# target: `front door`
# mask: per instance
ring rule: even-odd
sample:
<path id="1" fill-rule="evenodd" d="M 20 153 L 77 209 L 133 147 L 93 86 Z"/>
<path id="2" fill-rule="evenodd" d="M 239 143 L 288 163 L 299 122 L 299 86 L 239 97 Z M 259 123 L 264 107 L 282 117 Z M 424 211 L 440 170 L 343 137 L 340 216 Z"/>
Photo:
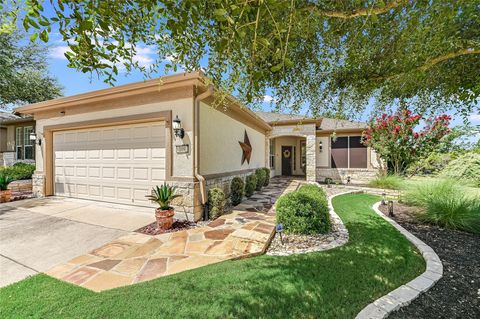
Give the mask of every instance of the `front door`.
<path id="1" fill-rule="evenodd" d="M 282 175 L 284 176 L 288 176 L 292 175 L 292 156 L 293 158 L 292 146 L 283 146 L 281 147 L 282 153 Z"/>

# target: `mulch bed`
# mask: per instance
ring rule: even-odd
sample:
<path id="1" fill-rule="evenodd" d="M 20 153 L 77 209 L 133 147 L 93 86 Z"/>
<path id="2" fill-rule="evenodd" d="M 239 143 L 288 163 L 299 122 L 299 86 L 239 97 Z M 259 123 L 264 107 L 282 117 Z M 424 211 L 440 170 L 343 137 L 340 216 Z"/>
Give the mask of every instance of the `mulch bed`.
<path id="1" fill-rule="evenodd" d="M 414 208 L 395 202 L 393 219 L 432 248 L 438 255 L 442 261 L 444 268 L 443 278 L 432 287 L 432 288 L 408 305 L 391 314 L 388 318 L 420 318 L 424 319 L 453 318 L 480 318 L 480 235 L 466 232 L 442 228 L 437 226 L 422 224 L 416 220 Z M 381 205 L 380 210 L 387 215 L 387 210 L 386 206 Z"/>
<path id="2" fill-rule="evenodd" d="M 139 229 L 135 230 L 135 232 L 137 232 L 149 235 L 158 235 L 166 233 L 170 233 L 189 229 L 198 227 L 197 223 L 193 222 L 194 221 L 180 220 L 175 220 L 171 228 L 167 230 L 159 229 L 156 222 L 154 222 L 150 224 Z"/>

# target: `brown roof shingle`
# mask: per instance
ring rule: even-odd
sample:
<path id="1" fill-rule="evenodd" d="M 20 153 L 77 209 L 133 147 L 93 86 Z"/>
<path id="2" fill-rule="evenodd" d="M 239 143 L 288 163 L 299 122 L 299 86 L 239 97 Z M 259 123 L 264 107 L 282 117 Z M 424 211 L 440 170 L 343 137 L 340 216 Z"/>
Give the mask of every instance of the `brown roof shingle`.
<path id="1" fill-rule="evenodd" d="M 352 121 L 339 119 L 329 118 L 319 118 L 321 121 L 321 125 L 316 129 L 321 130 L 326 130 L 359 129 L 363 129 L 367 127 L 367 124 L 363 122 Z M 300 115 L 285 114 L 272 112 L 255 112 L 258 116 L 266 122 L 269 123 L 297 120 L 300 122 L 303 120 L 314 120 L 314 118 Z"/>

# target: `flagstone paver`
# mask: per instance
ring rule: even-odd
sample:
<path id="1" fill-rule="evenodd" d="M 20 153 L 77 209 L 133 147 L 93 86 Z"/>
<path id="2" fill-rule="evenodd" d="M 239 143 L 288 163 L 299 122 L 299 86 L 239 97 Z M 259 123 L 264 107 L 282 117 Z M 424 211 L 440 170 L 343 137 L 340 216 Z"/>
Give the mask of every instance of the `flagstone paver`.
<path id="1" fill-rule="evenodd" d="M 100 247 L 85 255 L 79 256 L 66 263 L 55 266 L 46 273 L 51 276 L 95 291 L 100 291 L 137 283 L 231 259 L 239 259 L 264 253 L 275 231 L 275 213 L 273 205 L 281 194 L 295 190 L 299 186 L 299 181 L 288 178 L 272 178 L 269 185 L 234 208 L 232 212 L 217 219 L 202 227 L 154 236 L 132 232 Z"/>

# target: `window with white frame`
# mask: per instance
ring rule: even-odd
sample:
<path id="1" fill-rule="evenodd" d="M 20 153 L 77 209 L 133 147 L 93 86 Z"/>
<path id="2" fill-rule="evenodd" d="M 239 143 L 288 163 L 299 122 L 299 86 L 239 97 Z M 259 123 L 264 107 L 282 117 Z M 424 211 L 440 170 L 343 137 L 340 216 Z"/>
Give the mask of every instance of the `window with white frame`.
<path id="1" fill-rule="evenodd" d="M 26 126 L 24 127 L 16 127 L 15 143 L 16 159 L 19 160 L 34 160 L 34 141 L 30 140 L 30 135 L 33 131 L 33 126 Z"/>
<path id="2" fill-rule="evenodd" d="M 275 140 L 273 139 L 271 140 L 270 141 L 270 151 L 269 155 L 270 163 L 270 168 L 275 168 Z"/>

